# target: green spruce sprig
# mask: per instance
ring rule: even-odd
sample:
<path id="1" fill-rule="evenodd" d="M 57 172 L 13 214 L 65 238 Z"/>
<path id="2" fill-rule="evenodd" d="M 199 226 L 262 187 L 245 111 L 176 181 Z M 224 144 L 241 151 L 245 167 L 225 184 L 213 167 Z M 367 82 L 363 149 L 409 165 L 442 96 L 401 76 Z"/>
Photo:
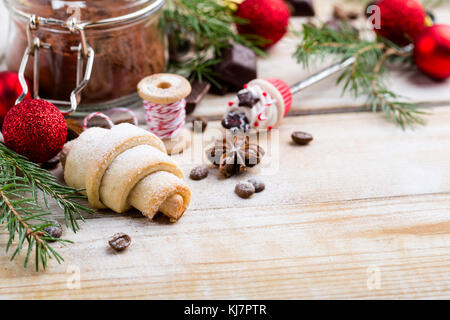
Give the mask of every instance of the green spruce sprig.
<path id="1" fill-rule="evenodd" d="M 190 41 L 194 47 L 194 56 L 188 60 L 181 63 L 170 61 L 168 68 L 169 71 L 175 71 L 193 80 L 197 79 L 201 81 L 205 79 L 214 83 L 219 86 L 215 80 L 216 76 L 214 70 L 214 66 L 221 61 L 215 58 L 220 57 L 221 51 L 225 48 L 229 47 L 231 43 L 238 43 L 249 47 L 259 55 L 264 56 L 265 54 L 263 50 L 259 49 L 258 45 L 264 43 L 263 38 L 241 35 L 236 32 L 234 25 L 237 23 L 245 23 L 245 21 L 233 15 L 227 5 L 226 1 L 214 0 L 168 0 L 162 15 L 161 26 L 168 35 L 176 37 L 178 41 Z"/>
<path id="2" fill-rule="evenodd" d="M 411 60 L 411 52 L 397 47 L 393 44 L 385 40 L 372 41 L 360 39 L 357 31 L 344 23 L 340 31 L 335 31 L 324 25 L 320 27 L 309 24 L 303 24 L 302 41 L 293 56 L 306 68 L 318 60 L 323 60 L 330 57 L 336 60 L 355 57 L 355 63 L 341 74 L 337 82 L 344 84 L 343 92 L 349 92 L 355 97 L 363 96 L 367 98 L 366 103 L 374 112 L 382 110 L 387 118 L 403 128 L 425 124 L 423 117 L 426 113 L 420 109 L 417 104 L 408 102 L 406 98 L 401 96 L 389 89 L 383 76 L 386 72 L 386 62 L 408 64 Z"/>
<path id="3" fill-rule="evenodd" d="M 54 226 L 55 222 L 50 218 L 53 214 L 50 210 L 49 200 L 53 199 L 64 214 L 67 227 L 76 232 L 79 228 L 77 219 L 83 220 L 81 212 L 92 212 L 94 211 L 80 204 L 76 200 L 84 198 L 78 194 L 79 190 L 59 184 L 56 177 L 49 172 L 7 148 L 4 144 L 0 143 L 0 224 L 9 232 L 9 238 L 6 248 L 7 253 L 15 242 L 17 247 L 10 257 L 12 261 L 24 248 L 25 242 L 28 244 L 24 264 L 26 268 L 34 249 L 36 271 L 42 266 L 44 270 L 47 266 L 48 260 L 53 258 L 59 263 L 64 259 L 48 244 L 51 242 L 72 243 L 68 240 L 52 238 L 44 229 L 50 226 Z M 38 195 L 39 191 L 43 194 L 43 200 L 39 199 Z"/>

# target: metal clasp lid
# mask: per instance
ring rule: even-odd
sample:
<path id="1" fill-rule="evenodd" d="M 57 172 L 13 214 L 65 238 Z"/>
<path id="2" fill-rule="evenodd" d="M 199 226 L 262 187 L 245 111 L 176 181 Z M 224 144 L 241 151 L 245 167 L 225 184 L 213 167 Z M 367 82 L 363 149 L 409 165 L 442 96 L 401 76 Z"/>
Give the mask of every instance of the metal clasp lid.
<path id="1" fill-rule="evenodd" d="M 29 56 L 34 56 L 33 77 L 33 94 L 34 98 L 39 99 L 39 49 L 51 49 L 51 44 L 42 43 L 38 37 L 33 35 L 33 31 L 44 25 L 57 26 L 67 28 L 73 33 L 79 33 L 80 37 L 80 44 L 75 47 L 71 47 L 70 50 L 78 52 L 77 59 L 76 88 L 70 93 L 70 101 L 65 101 L 46 99 L 48 101 L 56 105 L 65 105 L 71 107 L 67 110 L 60 110 L 65 115 L 69 115 L 75 112 L 80 101 L 80 93 L 86 86 L 91 76 L 95 53 L 93 49 L 87 44 L 83 26 L 77 23 L 75 17 L 65 21 L 48 18 L 37 17 L 36 15 L 30 15 L 29 22 L 27 28 L 27 36 L 28 44 L 21 62 L 19 70 L 19 80 L 22 87 L 22 93 L 16 101 L 16 104 L 22 102 L 28 93 L 29 89 L 24 75 L 28 62 Z M 84 75 L 82 79 L 82 72 L 85 60 L 86 62 Z"/>

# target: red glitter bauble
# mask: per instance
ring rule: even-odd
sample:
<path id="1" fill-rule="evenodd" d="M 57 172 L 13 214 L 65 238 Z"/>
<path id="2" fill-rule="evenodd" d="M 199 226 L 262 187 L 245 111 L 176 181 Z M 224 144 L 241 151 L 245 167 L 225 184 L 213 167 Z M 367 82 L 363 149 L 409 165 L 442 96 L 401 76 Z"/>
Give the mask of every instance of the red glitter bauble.
<path id="1" fill-rule="evenodd" d="M 443 80 L 450 77 L 450 25 L 435 25 L 425 29 L 417 38 L 415 42 L 414 57 L 416 64 L 420 70 L 432 78 L 439 80 Z"/>
<path id="2" fill-rule="evenodd" d="M 0 72 L 0 130 L 1 130 L 4 119 L 7 113 L 14 105 L 16 100 L 22 92 L 22 88 L 19 81 L 18 74 L 15 72 L 9 71 Z M 29 99 L 32 97 L 29 91 L 25 99 Z M 28 87 L 31 88 L 28 80 Z"/>
<path id="3" fill-rule="evenodd" d="M 379 0 L 376 4 L 380 10 L 379 25 L 380 29 L 375 26 L 375 32 L 379 35 L 388 39 L 399 46 L 404 46 L 415 40 L 415 39 L 426 26 L 426 13 L 421 3 L 416 0 Z M 371 22 L 376 22 L 377 18 L 375 17 Z"/>
<path id="4" fill-rule="evenodd" d="M 3 134 L 5 143 L 7 147 L 37 163 L 45 162 L 57 155 L 62 149 L 66 141 L 67 133 L 67 126 L 63 115 L 54 105 L 44 100 L 34 99 L 28 99 L 10 109 L 5 118 L 3 126 Z"/>
<path id="5" fill-rule="evenodd" d="M 276 43 L 286 34 L 289 21 L 290 13 L 288 8 L 283 0 L 246 0 L 240 4 L 236 13 L 237 17 L 247 20 L 247 23 L 237 25 L 238 31 L 241 34 L 257 35 L 269 41 L 263 45 L 264 48 L 268 48 Z"/>

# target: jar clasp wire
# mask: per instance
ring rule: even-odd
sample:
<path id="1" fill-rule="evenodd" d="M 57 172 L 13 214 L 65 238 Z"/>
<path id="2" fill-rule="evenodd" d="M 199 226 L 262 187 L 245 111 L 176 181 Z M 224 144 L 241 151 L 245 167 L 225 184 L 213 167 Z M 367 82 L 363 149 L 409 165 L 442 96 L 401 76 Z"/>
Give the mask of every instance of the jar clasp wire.
<path id="1" fill-rule="evenodd" d="M 17 104 L 23 101 L 27 95 L 29 90 L 28 85 L 25 79 L 25 72 L 30 55 L 34 57 L 33 74 L 33 97 L 39 100 L 39 53 L 40 49 L 51 49 L 50 45 L 40 41 L 39 37 L 33 35 L 33 31 L 37 30 L 42 25 L 50 25 L 68 28 L 71 32 L 80 34 L 80 44 L 75 47 L 71 47 L 71 51 L 78 51 L 77 58 L 76 87 L 70 94 L 70 101 L 66 101 L 46 99 L 48 101 L 56 105 L 71 106 L 66 110 L 60 110 L 65 115 L 73 114 L 76 110 L 80 101 L 80 93 L 86 87 L 91 76 L 95 53 L 94 51 L 87 43 L 83 26 L 78 24 L 74 17 L 61 24 L 59 20 L 49 19 L 35 16 L 31 14 L 27 28 L 27 35 L 28 45 L 26 49 L 19 68 L 19 81 L 23 91 L 16 101 Z M 86 61 L 84 75 L 82 76 L 84 61 Z"/>

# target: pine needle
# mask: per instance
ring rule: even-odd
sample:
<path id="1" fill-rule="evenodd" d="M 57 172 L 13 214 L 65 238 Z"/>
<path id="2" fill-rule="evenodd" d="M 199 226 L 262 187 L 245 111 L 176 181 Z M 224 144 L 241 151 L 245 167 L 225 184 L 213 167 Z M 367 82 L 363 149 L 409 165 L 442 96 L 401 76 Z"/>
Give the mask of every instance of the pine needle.
<path id="1" fill-rule="evenodd" d="M 201 80 L 205 79 L 219 86 L 216 80 L 216 75 L 214 69 L 215 65 L 219 63 L 222 50 L 228 47 L 233 43 L 238 43 L 247 46 L 259 55 L 263 56 L 266 54 L 257 46 L 265 41 L 261 38 L 248 36 L 238 34 L 234 27 L 236 23 L 246 23 L 246 21 L 234 16 L 225 2 L 216 0 L 168 0 L 164 10 L 161 22 L 162 29 L 168 34 L 172 34 L 176 36 L 178 41 L 186 40 L 191 41 L 194 48 L 194 56 L 186 61 L 181 63 L 170 61 L 167 69 L 171 72 L 176 72 L 187 77 L 191 80 Z"/>
<path id="2" fill-rule="evenodd" d="M 374 112 L 381 111 L 385 114 L 386 118 L 403 128 L 412 127 L 425 124 L 423 117 L 427 113 L 419 109 L 418 105 L 410 102 L 405 98 L 388 89 L 383 77 L 386 72 L 385 63 L 390 62 L 405 65 L 410 65 L 412 60 L 410 52 L 397 47 L 386 40 L 370 41 L 360 39 L 358 33 L 350 27 L 344 24 L 342 30 L 338 32 L 329 28 L 325 25 L 320 28 L 310 24 L 303 24 L 302 41 L 293 55 L 304 67 L 308 67 L 312 64 L 330 57 L 337 61 L 354 56 L 356 60 L 353 66 L 343 72 L 337 80 L 337 84 L 343 84 L 343 93 L 348 92 L 355 97 L 366 96 L 366 105 Z"/>
<path id="3" fill-rule="evenodd" d="M 8 253 L 11 247 L 15 243 L 15 249 L 11 256 L 11 261 L 22 252 L 26 242 L 28 246 L 23 264 L 26 268 L 34 249 L 35 257 L 35 267 L 37 272 L 41 266 L 44 270 L 48 264 L 48 260 L 53 258 L 60 264 L 64 259 L 49 245 L 49 241 L 61 243 L 72 243 L 67 240 L 53 238 L 43 230 L 49 226 L 55 226 L 55 222 L 50 218 L 53 214 L 50 210 L 49 199 L 53 199 L 64 214 L 67 227 L 75 232 L 79 230 L 77 219 L 83 220 L 81 212 L 94 212 L 74 200 L 80 198 L 78 193 L 80 190 L 61 185 L 51 173 L 10 150 L 2 143 L 0 143 L 0 224 L 9 232 L 9 239 L 5 248 Z M 38 197 L 39 190 L 45 199 L 41 202 Z"/>

